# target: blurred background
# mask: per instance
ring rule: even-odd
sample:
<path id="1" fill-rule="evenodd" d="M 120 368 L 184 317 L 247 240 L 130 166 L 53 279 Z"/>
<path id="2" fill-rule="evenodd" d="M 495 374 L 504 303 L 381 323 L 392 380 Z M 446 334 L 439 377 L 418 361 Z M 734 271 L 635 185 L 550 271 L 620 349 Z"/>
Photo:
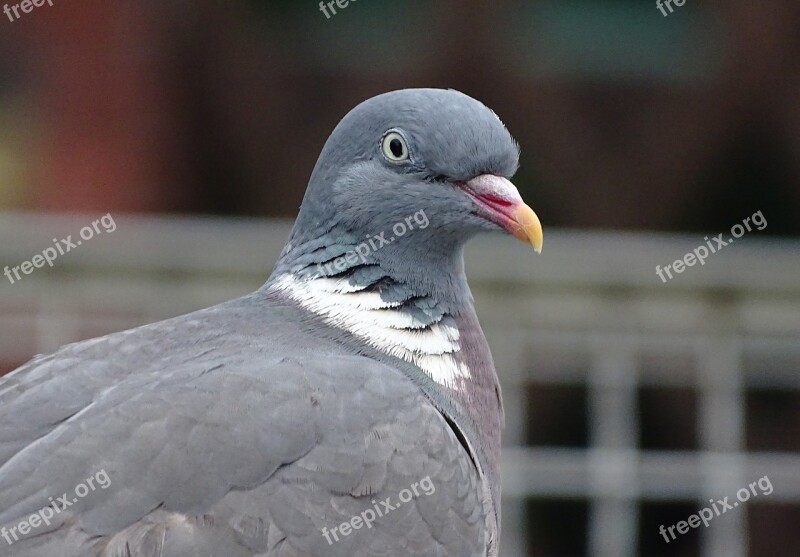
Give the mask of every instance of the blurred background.
<path id="1" fill-rule="evenodd" d="M 800 7 L 796 0 L 690 0 L 664 17 L 653 0 L 403 0 L 358 0 L 323 12 L 315 0 L 84 0 L 80 3 L 55 0 L 15 19 L 0 13 L 0 267 L 15 266 L 108 213 L 118 226 L 15 283 L 0 276 L 0 374 L 62 344 L 178 314 L 250 291 L 264 282 L 288 232 L 318 153 L 337 121 L 358 102 L 387 90 L 419 86 L 457 88 L 493 107 L 522 147 L 522 160 L 515 183 L 545 224 L 545 254 L 535 258 L 503 237 L 480 239 L 468 251 L 468 273 L 505 392 L 508 420 L 505 442 L 502 556 L 792 556 L 800 554 L 800 131 Z M 666 265 L 760 210 L 767 225 L 664 284 L 654 267 Z M 767 475 L 775 489 L 666 543 L 659 530 Z"/>

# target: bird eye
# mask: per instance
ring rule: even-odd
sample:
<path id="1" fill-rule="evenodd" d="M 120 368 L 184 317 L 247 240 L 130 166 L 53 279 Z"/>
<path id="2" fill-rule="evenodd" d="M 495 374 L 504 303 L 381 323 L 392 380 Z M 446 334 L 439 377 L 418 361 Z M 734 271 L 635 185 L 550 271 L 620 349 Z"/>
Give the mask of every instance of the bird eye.
<path id="1" fill-rule="evenodd" d="M 384 136 L 381 147 L 383 154 L 389 161 L 396 162 L 401 162 L 409 159 L 409 153 L 407 144 L 404 138 L 400 133 L 394 132 L 389 132 Z"/>

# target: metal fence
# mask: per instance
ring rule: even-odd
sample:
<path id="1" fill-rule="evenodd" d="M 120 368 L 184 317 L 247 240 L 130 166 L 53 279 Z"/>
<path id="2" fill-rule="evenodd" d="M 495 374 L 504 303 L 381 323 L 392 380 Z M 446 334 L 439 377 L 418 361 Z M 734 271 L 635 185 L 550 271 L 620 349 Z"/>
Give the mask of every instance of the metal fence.
<path id="1" fill-rule="evenodd" d="M 490 342 L 503 386 L 507 417 L 503 463 L 503 556 L 526 555 L 616 557 L 632 555 L 701 555 L 705 557 L 800 554 L 800 375 L 800 243 L 744 238 L 664 283 L 654 272 L 705 242 L 700 235 L 675 236 L 546 230 L 545 250 L 540 257 L 506 237 L 478 239 L 467 251 L 467 268 L 481 322 Z M 0 275 L 0 373 L 59 345 L 183 313 L 249 292 L 263 283 L 290 230 L 287 221 L 117 217 L 115 231 L 101 234 L 13 284 Z M 77 233 L 97 216 L 0 215 L 0 267 L 19 265 L 58 240 Z M 666 541 L 658 526 L 670 527 L 727 496 L 736 506 L 703 525 Z M 773 490 L 740 502 L 736 493 L 766 475 Z"/>

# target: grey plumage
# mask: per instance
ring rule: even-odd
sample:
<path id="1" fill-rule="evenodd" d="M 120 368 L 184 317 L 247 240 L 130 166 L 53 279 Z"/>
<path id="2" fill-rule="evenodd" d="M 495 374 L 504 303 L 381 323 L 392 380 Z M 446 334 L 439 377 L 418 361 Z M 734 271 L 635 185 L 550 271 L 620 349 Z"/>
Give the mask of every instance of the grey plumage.
<path id="1" fill-rule="evenodd" d="M 253 294 L 188 315 L 64 347 L 50 356 L 40 356 L 0 380 L 0 533 L 16 527 L 13 544 L 0 537 L 0 554 L 24 557 L 355 556 L 404 555 L 465 557 L 496 555 L 499 530 L 499 444 L 503 418 L 497 379 L 463 273 L 462 246 L 475 233 L 502 227 L 476 213 L 474 201 L 454 185 L 484 174 L 508 177 L 517 169 L 517 146 L 491 110 L 459 92 L 428 89 L 391 92 L 360 104 L 333 131 L 314 170 L 296 225 L 269 281 Z M 107 487 L 93 490 L 23 536 L 18 524 L 102 469 L 111 481 Z M 329 263 L 355 250 L 364 238 L 387 230 L 422 209 L 430 224 L 334 268 Z M 323 534 L 389 499 L 396 504 L 401 491 L 417 488 L 425 477 L 434 491 L 422 493 L 336 541 Z M 388 129 L 400 129 L 412 157 L 400 165 L 381 157 L 380 141 Z M 445 382 L 439 369 L 455 374 Z"/>

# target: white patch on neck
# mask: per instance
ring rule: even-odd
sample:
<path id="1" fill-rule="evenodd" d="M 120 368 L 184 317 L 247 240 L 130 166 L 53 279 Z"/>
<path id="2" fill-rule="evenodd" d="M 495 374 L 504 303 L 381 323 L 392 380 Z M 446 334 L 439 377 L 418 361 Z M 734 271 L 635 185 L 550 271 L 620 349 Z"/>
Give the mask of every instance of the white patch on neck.
<path id="1" fill-rule="evenodd" d="M 300 279 L 288 274 L 277 279 L 272 288 L 287 295 L 302 307 L 322 317 L 327 324 L 347 331 L 379 351 L 414 364 L 420 368 L 436 383 L 457 390 L 459 386 L 458 378 L 471 379 L 470 371 L 466 364 L 457 360 L 456 355 L 460 352 L 459 331 L 457 327 L 448 323 L 438 322 L 424 328 L 416 327 L 413 315 L 395 308 L 402 304 L 383 301 L 379 293 L 358 291 L 358 287 L 345 288 L 342 279 L 332 278 Z"/>

